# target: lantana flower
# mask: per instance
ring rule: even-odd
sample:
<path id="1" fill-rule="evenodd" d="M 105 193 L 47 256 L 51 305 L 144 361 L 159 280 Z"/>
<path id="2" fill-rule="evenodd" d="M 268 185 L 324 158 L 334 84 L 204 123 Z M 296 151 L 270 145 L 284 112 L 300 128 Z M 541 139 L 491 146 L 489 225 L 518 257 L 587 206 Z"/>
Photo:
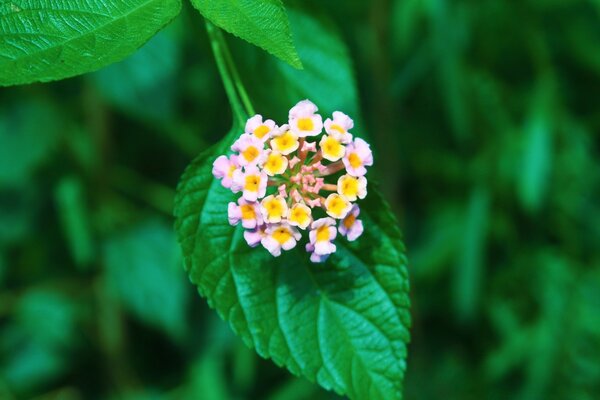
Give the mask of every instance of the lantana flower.
<path id="1" fill-rule="evenodd" d="M 271 136 L 273 131 L 277 129 L 274 121 L 269 119 L 263 122 L 263 117 L 260 115 L 256 115 L 247 120 L 245 128 L 245 132 L 254 136 L 263 142 L 267 141 Z"/>
<path id="2" fill-rule="evenodd" d="M 231 225 L 241 224 L 244 229 L 244 238 L 250 247 L 261 245 L 275 257 L 295 247 L 302 238 L 302 231 L 307 232 L 307 242 L 304 246 L 312 262 L 323 262 L 336 251 L 335 241 L 338 234 L 350 241 L 356 240 L 364 230 L 363 223 L 358 218 L 361 209 L 354 202 L 367 197 L 367 168 L 373 164 L 373 157 L 368 143 L 349 132 L 354 126 L 352 119 L 340 111 L 336 111 L 324 123 L 316 105 L 308 100 L 303 100 L 290 109 L 287 123 L 280 126 L 258 114 L 247 120 L 245 130 L 230 148 L 235 154 L 219 156 L 213 164 L 213 175 L 234 193 L 240 193 L 237 202 L 231 202 L 227 207 L 228 219 Z"/>

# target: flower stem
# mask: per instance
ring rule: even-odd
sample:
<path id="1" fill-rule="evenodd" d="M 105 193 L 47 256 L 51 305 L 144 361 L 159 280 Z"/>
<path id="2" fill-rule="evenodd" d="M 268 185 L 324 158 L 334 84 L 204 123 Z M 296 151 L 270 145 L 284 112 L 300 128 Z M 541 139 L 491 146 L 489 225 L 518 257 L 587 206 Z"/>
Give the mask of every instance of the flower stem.
<path id="1" fill-rule="evenodd" d="M 206 20 L 206 27 L 215 59 L 229 102 L 231 106 L 234 120 L 234 125 L 238 124 L 243 127 L 247 118 L 248 114 L 244 111 L 244 107 L 240 98 L 239 89 L 241 82 L 237 78 L 238 84 L 235 83 L 234 74 L 226 60 L 225 52 L 226 50 L 226 45 L 222 37 L 221 31 L 210 22 Z"/>

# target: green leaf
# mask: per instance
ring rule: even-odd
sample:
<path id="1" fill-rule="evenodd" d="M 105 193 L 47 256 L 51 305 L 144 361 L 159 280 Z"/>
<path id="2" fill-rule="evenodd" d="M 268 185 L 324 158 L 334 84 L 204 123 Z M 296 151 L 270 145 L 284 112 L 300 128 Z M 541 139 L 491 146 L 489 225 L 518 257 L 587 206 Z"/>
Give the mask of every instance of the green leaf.
<path id="1" fill-rule="evenodd" d="M 289 13 L 300 56 L 305 60 L 305 70 L 295 70 L 284 64 L 280 63 L 276 66 L 285 81 L 283 88 L 290 102 L 295 102 L 299 99 L 307 98 L 323 107 L 322 113 L 330 113 L 336 110 L 343 110 L 350 115 L 358 116 L 358 97 L 351 58 L 346 45 L 341 37 L 335 30 L 311 16 L 291 9 Z"/>
<path id="2" fill-rule="evenodd" d="M 93 71 L 124 58 L 132 53 L 169 22 L 179 13 L 181 6 L 180 0 L 127 0 L 116 2 L 78 2 L 63 0 L 34 0 L 30 1 L 2 1 L 0 5 L 0 86 L 57 80 Z"/>
<path id="3" fill-rule="evenodd" d="M 179 184 L 175 210 L 178 237 L 183 249 L 185 264 L 192 280 L 209 303 L 243 340 L 263 357 L 272 359 L 292 372 L 353 399 L 400 399 L 404 372 L 410 321 L 406 262 L 400 233 L 389 207 L 373 188 L 361 205 L 366 232 L 358 241 L 351 243 L 337 240 L 338 250 L 325 265 L 311 263 L 301 243 L 293 250 L 275 259 L 262 248 L 249 248 L 242 236 L 242 229 L 230 226 L 227 219 L 227 203 L 236 197 L 211 176 L 211 164 L 217 154 L 224 153 L 239 131 L 235 128 L 218 145 L 202 154 L 188 168 Z"/>
<path id="4" fill-rule="evenodd" d="M 98 91 L 108 102 L 142 120 L 146 119 L 155 122 L 165 123 L 175 115 L 178 84 L 178 74 L 181 64 L 181 47 L 177 35 L 176 22 L 151 38 L 146 44 L 131 56 L 120 62 L 109 66 L 89 75 Z"/>
<path id="5" fill-rule="evenodd" d="M 203 16 L 222 29 L 251 43 L 258 46 L 296 68 L 302 68 L 302 63 L 294 47 L 288 19 L 283 3 L 279 0 L 191 0 L 193 5 L 198 9 Z"/>
<path id="6" fill-rule="evenodd" d="M 152 326 L 163 330 L 177 340 L 181 339 L 185 332 L 185 317 L 189 298 L 186 283 L 181 274 L 181 256 L 172 229 L 166 224 L 154 220 L 150 220 L 116 236 L 109 240 L 105 248 L 105 264 L 108 281 L 128 310 L 141 320 Z"/>

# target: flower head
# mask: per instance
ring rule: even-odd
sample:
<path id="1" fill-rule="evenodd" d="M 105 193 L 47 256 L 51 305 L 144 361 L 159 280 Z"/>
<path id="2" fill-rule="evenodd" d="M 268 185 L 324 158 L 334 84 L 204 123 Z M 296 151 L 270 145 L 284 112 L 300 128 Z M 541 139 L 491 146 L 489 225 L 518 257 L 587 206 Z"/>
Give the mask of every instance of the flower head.
<path id="1" fill-rule="evenodd" d="M 301 238 L 301 234 L 297 230 L 297 229 L 285 223 L 280 223 L 267 226 L 265 234 L 261 241 L 262 245 L 274 256 L 278 256 L 281 254 L 281 250 L 289 250 L 295 247 L 297 241 Z"/>
<path id="2" fill-rule="evenodd" d="M 232 154 L 229 158 L 223 155 L 217 158 L 214 162 L 212 172 L 214 176 L 221 180 L 222 185 L 226 188 L 231 188 L 233 181 L 233 175 L 236 170 L 240 169 L 240 166 L 237 160 L 238 156 Z"/>
<path id="3" fill-rule="evenodd" d="M 260 210 L 263 217 L 266 222 L 271 223 L 277 223 L 282 221 L 287 215 L 288 211 L 288 207 L 286 202 L 284 198 L 280 196 L 269 195 L 262 200 L 260 206 Z"/>
<path id="4" fill-rule="evenodd" d="M 353 128 L 354 124 L 353 120 L 350 117 L 343 113 L 336 110 L 333 114 L 333 119 L 325 119 L 324 126 L 327 134 L 333 137 L 341 143 L 348 144 L 352 139 L 352 134 L 348 131 Z"/>
<path id="5" fill-rule="evenodd" d="M 230 202 L 228 206 L 228 217 L 230 225 L 237 225 L 241 220 L 243 228 L 252 229 L 256 228 L 262 221 L 262 217 L 256 202 L 249 202 L 243 198 L 238 199 L 238 204 Z"/>
<path id="6" fill-rule="evenodd" d="M 366 166 L 371 166 L 373 163 L 373 159 L 369 144 L 360 138 L 357 138 L 347 146 L 343 161 L 347 171 L 350 175 L 358 177 L 366 174 Z"/>
<path id="7" fill-rule="evenodd" d="M 319 255 L 327 255 L 336 251 L 336 247 L 332 242 L 335 238 L 337 234 L 335 226 L 335 220 L 331 218 L 327 217 L 314 221 L 311 225 L 311 230 L 309 234 L 310 243 L 314 245 L 314 252 Z"/>
<path id="8" fill-rule="evenodd" d="M 269 119 L 263 122 L 263 117 L 257 114 L 249 119 L 246 124 L 245 128 L 245 132 L 252 135 L 257 138 L 263 142 L 267 141 L 271 136 L 273 131 L 277 128 L 274 121 Z"/>
<path id="9" fill-rule="evenodd" d="M 363 222 L 357 219 L 361 209 L 354 202 L 367 196 L 367 168 L 373 164 L 372 154 L 368 144 L 362 139 L 354 137 L 349 131 L 353 128 L 353 120 L 344 113 L 337 111 L 323 123 L 315 104 L 305 99 L 290 109 L 288 123 L 278 127 L 274 121 L 255 115 L 247 121 L 244 132 L 230 148 L 235 153 L 228 157 L 224 155 L 218 157 L 213 164 L 213 175 L 220 180 L 223 186 L 241 194 L 237 201 L 229 203 L 227 208 L 230 225 L 241 224 L 244 229 L 244 238 L 250 247 L 261 245 L 274 256 L 280 256 L 282 251 L 294 248 L 302 235 L 300 230 L 307 230 L 309 240 L 305 247 L 312 262 L 324 262 L 336 249 L 335 241 L 338 233 L 351 241 L 357 239 L 363 232 Z M 309 141 L 308 137 L 321 135 L 324 124 L 326 133 Z"/>
<path id="10" fill-rule="evenodd" d="M 256 137 L 249 134 L 243 134 L 231 147 L 233 151 L 239 152 L 238 161 L 241 166 L 251 166 L 256 165 L 261 162 L 264 156 L 264 145 L 262 141 Z"/>
<path id="11" fill-rule="evenodd" d="M 337 190 L 339 194 L 345 198 L 350 201 L 355 201 L 358 199 L 356 198 L 363 199 L 367 196 L 367 179 L 363 176 L 355 177 L 351 175 L 347 174 L 346 175 L 340 176 L 337 183 Z"/>
<path id="12" fill-rule="evenodd" d="M 345 218 L 341 222 L 338 228 L 340 235 L 346 236 L 349 241 L 353 241 L 357 239 L 362 234 L 364 229 L 362 221 L 357 219 L 360 212 L 359 206 L 355 204 Z"/>
<path id="13" fill-rule="evenodd" d="M 243 197 L 248 201 L 253 202 L 260 198 L 264 197 L 266 192 L 267 182 L 268 181 L 266 173 L 261 171 L 256 166 L 244 168 L 244 171 L 240 170 L 234 171 L 232 189 L 235 191 L 243 191 Z"/>
<path id="14" fill-rule="evenodd" d="M 295 133 L 299 137 L 315 136 L 321 133 L 323 126 L 322 117 L 316 113 L 318 109 L 315 104 L 307 100 L 303 100 L 291 109 L 289 113 L 289 124 L 291 131 Z"/>

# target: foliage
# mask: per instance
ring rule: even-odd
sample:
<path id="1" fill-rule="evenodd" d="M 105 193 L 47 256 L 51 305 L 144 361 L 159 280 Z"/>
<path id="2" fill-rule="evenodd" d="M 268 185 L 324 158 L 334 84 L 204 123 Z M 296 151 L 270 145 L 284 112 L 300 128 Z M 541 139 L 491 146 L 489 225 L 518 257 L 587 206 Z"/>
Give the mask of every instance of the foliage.
<path id="1" fill-rule="evenodd" d="M 600 395 L 600 325 L 596 314 L 600 303 L 600 229 L 597 104 L 600 63 L 597 55 L 599 2 L 593 1 L 447 1 L 443 0 L 341 1 L 285 1 L 293 45 L 305 69 L 298 70 L 262 50 L 274 44 L 242 36 L 258 48 L 230 35 L 223 38 L 256 110 L 283 120 L 287 109 L 300 98 L 311 97 L 327 113 L 339 108 L 361 117 L 356 131 L 368 136 L 374 145 L 378 185 L 404 230 L 411 278 L 411 339 L 404 383 L 405 399 L 597 399 Z M 77 75 L 126 58 L 100 71 L 58 82 L 0 89 L 0 398 L 270 399 L 274 400 L 335 399 L 340 397 L 255 356 L 197 296 L 193 285 L 186 283 L 171 218 L 177 182 L 188 164 L 230 130 L 232 117 L 200 14 L 187 1 L 168 28 L 149 38 L 179 12 L 162 2 L 104 2 L 122 16 L 125 5 L 138 4 L 161 8 L 158 19 L 135 18 L 97 35 L 86 35 L 77 22 L 100 21 L 101 16 L 47 16 L 43 28 L 61 30 L 60 35 L 81 32 L 82 56 L 66 45 L 64 52 L 75 64 L 53 64 L 45 70 L 24 68 L 13 45 L 21 16 L 13 11 L 44 3 L 65 8 L 100 2 L 0 1 L 0 84 L 8 85 Z M 308 267 L 294 257 L 264 266 L 260 255 L 240 250 L 230 256 L 240 261 L 239 274 L 259 269 L 268 278 L 276 265 L 295 287 L 307 285 Z M 56 43 L 48 38 L 21 48 L 27 50 Z M 345 340 L 332 326 L 327 343 Z M 202 290 L 202 280 L 193 270 L 203 266 L 197 259 L 191 273 Z M 315 276 L 334 282 L 333 268 Z M 240 332 L 243 338 L 262 338 L 257 330 Z M 384 231 L 384 248 L 397 233 Z M 358 263 L 338 274 L 346 280 Z M 370 215 L 380 227 L 379 212 L 375 206 Z M 118 35 L 125 26 L 140 35 Z M 253 327 L 272 325 L 275 319 L 267 318 Z M 57 57 L 57 47 L 39 55 Z M 290 42 L 280 48 L 291 58 Z M 328 311 L 350 312 L 330 304 Z M 271 279 L 255 282 L 271 288 Z M 39 58 L 40 66 L 55 59 Z M 279 292 L 288 301 L 293 293 Z"/>

